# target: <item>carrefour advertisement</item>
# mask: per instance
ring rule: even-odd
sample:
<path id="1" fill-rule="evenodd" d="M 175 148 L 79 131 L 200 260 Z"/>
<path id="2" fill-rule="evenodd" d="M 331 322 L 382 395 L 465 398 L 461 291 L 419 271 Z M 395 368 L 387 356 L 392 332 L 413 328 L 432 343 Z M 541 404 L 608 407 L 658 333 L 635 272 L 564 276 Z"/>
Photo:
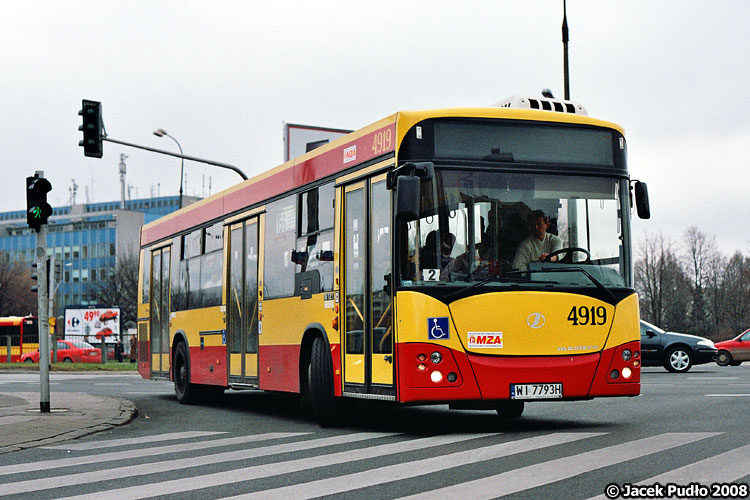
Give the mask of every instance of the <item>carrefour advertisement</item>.
<path id="1" fill-rule="evenodd" d="M 106 343 L 117 343 L 120 339 L 120 307 L 112 307 L 110 308 L 66 308 L 65 313 L 65 337 L 79 338 L 92 344 L 100 344 L 103 337 Z"/>

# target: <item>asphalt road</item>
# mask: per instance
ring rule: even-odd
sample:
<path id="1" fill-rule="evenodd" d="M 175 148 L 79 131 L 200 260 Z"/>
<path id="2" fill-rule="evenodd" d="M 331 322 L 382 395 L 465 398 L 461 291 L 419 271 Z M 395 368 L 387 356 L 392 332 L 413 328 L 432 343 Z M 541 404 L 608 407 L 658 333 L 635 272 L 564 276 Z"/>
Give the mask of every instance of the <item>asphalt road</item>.
<path id="1" fill-rule="evenodd" d="M 446 406 L 408 407 L 356 404 L 344 410 L 344 426 L 324 430 L 299 411 L 297 400 L 283 395 L 248 392 L 229 392 L 223 397 L 198 406 L 178 405 L 170 383 L 141 380 L 137 375 L 80 373 L 51 375 L 51 401 L 58 390 L 122 397 L 136 402 L 139 418 L 126 426 L 54 447 L 30 449 L 0 456 L 0 498 L 87 498 L 124 500 L 130 498 L 319 498 L 464 498 L 602 498 L 609 484 L 628 494 L 627 484 L 654 485 L 656 495 L 669 484 L 693 488 L 698 497 L 721 493 L 740 498 L 750 482 L 750 363 L 739 367 L 696 366 L 688 374 L 671 374 L 660 368 L 644 369 L 641 397 L 572 402 L 528 404 L 522 419 L 509 423 L 501 421 L 494 412 L 450 411 Z M 3 392 L 38 390 L 38 374 L 0 374 Z M 729 483 L 712 490 L 711 483 Z"/>

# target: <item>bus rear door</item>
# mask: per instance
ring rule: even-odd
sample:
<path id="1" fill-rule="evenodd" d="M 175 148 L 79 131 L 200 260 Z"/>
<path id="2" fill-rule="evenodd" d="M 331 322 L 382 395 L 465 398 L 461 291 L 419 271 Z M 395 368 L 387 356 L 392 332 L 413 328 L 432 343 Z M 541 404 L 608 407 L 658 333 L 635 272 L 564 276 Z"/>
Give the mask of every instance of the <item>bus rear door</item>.
<path id="1" fill-rule="evenodd" d="M 169 315 L 170 309 L 169 305 L 170 295 L 170 246 L 152 251 L 151 256 L 151 291 L 150 324 L 151 365 L 152 377 L 169 377 Z"/>

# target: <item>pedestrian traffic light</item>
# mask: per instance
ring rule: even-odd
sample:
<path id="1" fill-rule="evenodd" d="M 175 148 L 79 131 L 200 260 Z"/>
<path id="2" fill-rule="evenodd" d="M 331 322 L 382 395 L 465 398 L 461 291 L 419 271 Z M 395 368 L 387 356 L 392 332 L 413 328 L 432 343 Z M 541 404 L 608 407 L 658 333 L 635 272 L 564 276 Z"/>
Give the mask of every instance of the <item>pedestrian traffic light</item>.
<path id="1" fill-rule="evenodd" d="M 35 176 L 26 178 L 27 212 L 27 222 L 30 227 L 38 231 L 42 224 L 47 224 L 48 219 L 52 214 L 52 208 L 47 202 L 47 194 L 52 188 L 51 183 L 46 179 L 36 174 Z"/>
<path id="2" fill-rule="evenodd" d="M 78 112 L 82 117 L 82 124 L 78 129 L 83 132 L 83 140 L 79 141 L 79 146 L 83 146 L 85 156 L 99 158 L 103 157 L 102 127 L 102 117 L 101 102 L 85 100 L 82 100 L 82 109 Z"/>

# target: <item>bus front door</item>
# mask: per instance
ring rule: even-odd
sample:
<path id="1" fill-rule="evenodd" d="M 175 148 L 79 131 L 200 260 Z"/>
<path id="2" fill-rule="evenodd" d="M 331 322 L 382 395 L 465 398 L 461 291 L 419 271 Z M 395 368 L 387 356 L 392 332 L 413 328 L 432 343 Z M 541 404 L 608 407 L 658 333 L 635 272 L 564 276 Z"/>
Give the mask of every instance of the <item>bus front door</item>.
<path id="1" fill-rule="evenodd" d="M 229 383 L 257 386 L 258 380 L 258 320 L 259 316 L 258 305 L 258 218 L 253 218 L 230 226 L 229 245 L 229 284 L 227 300 L 228 320 L 227 331 L 229 378 Z"/>
<path id="2" fill-rule="evenodd" d="M 350 395 L 363 394 L 390 399 L 395 397 L 394 381 L 391 276 L 391 192 L 386 189 L 385 175 L 381 175 L 345 188 L 343 209 L 344 221 L 342 242 L 344 259 L 342 300 L 344 392 Z"/>
<path id="3" fill-rule="evenodd" d="M 163 377 L 168 377 L 169 371 L 169 331 L 170 269 L 170 247 L 151 251 L 151 287 L 150 326 L 151 364 L 152 376 Z"/>

